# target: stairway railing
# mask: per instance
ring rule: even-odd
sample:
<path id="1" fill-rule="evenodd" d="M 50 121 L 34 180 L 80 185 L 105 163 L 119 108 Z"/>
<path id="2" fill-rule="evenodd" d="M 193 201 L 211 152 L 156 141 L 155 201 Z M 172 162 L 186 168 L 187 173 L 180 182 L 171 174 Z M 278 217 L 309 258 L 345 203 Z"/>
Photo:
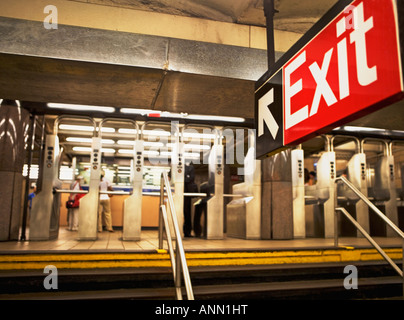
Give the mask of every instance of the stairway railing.
<path id="1" fill-rule="evenodd" d="M 363 201 L 390 227 L 394 230 L 403 241 L 403 257 L 402 270 L 398 266 L 387 254 L 376 242 L 370 235 L 367 231 L 363 229 L 361 225 L 349 214 L 345 208 L 341 207 L 335 208 L 334 239 L 334 245 L 338 247 L 338 217 L 337 212 L 339 211 L 343 213 L 348 219 L 363 235 L 375 248 L 383 257 L 394 269 L 400 276 L 403 280 L 403 298 L 404 296 L 404 233 L 384 214 L 362 193 L 349 180 L 343 176 L 335 178 L 335 182 L 341 181 L 347 185 L 359 198 Z"/>
<path id="2" fill-rule="evenodd" d="M 159 229 L 159 249 L 163 249 L 163 230 L 165 230 L 167 240 L 175 287 L 177 300 L 182 300 L 181 277 L 181 270 L 183 275 L 186 292 L 188 300 L 194 300 L 194 298 L 192 286 L 181 235 L 178 224 L 177 217 L 170 185 L 167 172 L 163 171 L 161 176 L 160 195 L 160 206 Z M 165 191 L 166 191 L 167 201 L 175 235 L 175 240 L 176 246 L 174 248 L 170 230 L 168 216 L 164 200 Z"/>

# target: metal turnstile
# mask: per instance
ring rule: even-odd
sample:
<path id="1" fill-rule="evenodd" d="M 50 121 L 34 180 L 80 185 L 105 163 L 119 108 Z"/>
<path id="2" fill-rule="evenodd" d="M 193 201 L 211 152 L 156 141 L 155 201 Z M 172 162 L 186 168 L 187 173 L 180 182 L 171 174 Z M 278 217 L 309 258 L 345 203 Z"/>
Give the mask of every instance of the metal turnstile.
<path id="1" fill-rule="evenodd" d="M 43 160 L 42 181 L 42 187 L 40 192 L 32 199 L 32 207 L 30 216 L 29 231 L 29 240 L 50 240 L 58 237 L 59 229 L 59 217 L 60 195 L 55 192 L 54 188 L 60 188 L 62 183 L 58 180 L 59 162 L 60 157 L 59 140 L 57 134 L 46 135 L 46 140 Z"/>
<path id="2" fill-rule="evenodd" d="M 221 134 L 221 130 L 215 128 L 215 139 L 209 157 L 209 185 L 214 186 L 214 195 L 207 201 L 206 224 L 206 239 L 224 239 L 224 203 L 223 199 L 224 187 L 224 174 L 223 149 Z"/>
<path id="3" fill-rule="evenodd" d="M 366 232 L 369 232 L 369 210 L 367 205 L 349 188 L 344 184 L 337 184 L 337 197 L 338 205 L 345 207 L 356 219 L 356 220 Z M 342 136 L 346 138 L 353 139 L 356 144 L 356 152 L 348 162 L 345 173 L 347 178 L 364 196 L 368 197 L 368 192 L 366 174 L 366 156 L 361 147 L 360 141 L 356 137 Z M 352 224 L 349 222 L 345 223 L 340 223 L 341 230 L 340 231 L 341 235 L 347 234 L 345 235 L 351 235 L 350 232 L 354 233 L 357 237 L 363 237 L 362 233 L 355 228 L 352 229 Z M 345 224 L 349 230 L 345 231 L 344 229 Z M 337 136 L 334 136 L 331 143 L 333 143 L 333 139 Z"/>
<path id="4" fill-rule="evenodd" d="M 122 240 L 132 240 L 136 241 L 141 239 L 142 200 L 143 182 L 144 152 L 144 146 L 143 139 L 139 139 L 139 137 L 143 137 L 139 129 L 139 125 L 135 121 L 127 120 L 121 120 L 126 122 L 130 122 L 136 131 L 136 138 L 134 139 L 133 156 L 131 164 L 132 194 L 124 200 L 123 209 L 123 225 Z M 115 118 L 114 121 L 118 121 Z"/>
<path id="5" fill-rule="evenodd" d="M 334 211 L 335 213 L 335 189 L 336 167 L 336 161 L 335 152 L 331 150 L 330 142 L 328 137 L 326 137 L 327 141 L 327 151 L 324 152 L 317 163 L 317 183 L 313 186 L 309 186 L 305 187 L 305 194 L 309 197 L 314 197 L 316 202 L 313 207 L 314 221 L 314 236 L 318 237 L 333 238 L 335 230 Z"/>
<path id="6" fill-rule="evenodd" d="M 102 149 L 101 137 L 92 137 L 90 164 L 91 163 L 89 187 L 88 193 L 80 199 L 79 214 L 78 240 L 97 240 L 99 195 L 99 189 L 101 170 L 101 159 Z"/>
<path id="7" fill-rule="evenodd" d="M 173 146 L 171 156 L 171 182 L 174 187 L 174 193 L 173 198 L 174 204 L 176 211 L 178 224 L 180 228 L 181 237 L 183 237 L 183 233 L 184 215 L 183 211 L 184 205 L 184 184 L 185 164 L 184 147 L 183 136 L 181 132 L 183 128 L 176 122 L 171 122 L 171 135 L 174 139 L 172 146 Z M 171 234 L 175 235 L 172 222 L 170 222 Z M 168 216 L 170 221 L 172 215 L 170 213 Z"/>
<path id="8" fill-rule="evenodd" d="M 293 238 L 306 238 L 306 225 L 305 202 L 305 197 L 304 164 L 304 152 L 300 147 L 291 151 L 291 170 L 293 201 L 292 209 L 293 211 Z"/>
<path id="9" fill-rule="evenodd" d="M 374 200 L 374 204 L 379 207 L 382 212 L 396 225 L 398 225 L 397 194 L 395 183 L 394 166 L 394 157 L 391 152 L 390 148 L 386 141 L 378 139 L 366 138 L 361 141 L 363 150 L 363 144 L 367 141 L 372 140 L 381 142 L 384 147 L 384 152 L 383 156 L 379 157 L 374 168 L 374 180 L 368 184 L 368 196 Z M 395 236 L 394 231 L 383 223 L 379 218 L 373 215 L 370 215 L 370 230 L 372 235 L 389 236 Z"/>
<path id="10" fill-rule="evenodd" d="M 241 195 L 241 198 L 237 198 L 228 203 L 226 207 L 227 231 L 227 236 L 246 239 L 261 239 L 261 165 L 260 160 L 255 160 L 255 137 L 254 133 L 249 131 L 249 148 L 244 161 L 244 182 L 233 186 L 232 195 Z"/>

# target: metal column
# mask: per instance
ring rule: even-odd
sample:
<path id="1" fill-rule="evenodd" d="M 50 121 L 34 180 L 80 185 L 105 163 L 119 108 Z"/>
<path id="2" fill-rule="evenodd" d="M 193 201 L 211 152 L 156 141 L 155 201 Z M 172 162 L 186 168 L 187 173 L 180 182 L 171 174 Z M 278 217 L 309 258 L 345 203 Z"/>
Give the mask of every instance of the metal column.
<path id="1" fill-rule="evenodd" d="M 300 148 L 291 151 L 291 168 L 293 200 L 293 238 L 306 238 L 306 226 L 305 203 L 305 197 L 304 164 L 304 150 Z"/>
<path id="2" fill-rule="evenodd" d="M 178 123 L 172 121 L 171 126 L 171 135 L 174 139 L 172 151 L 171 156 L 171 177 L 172 183 L 174 187 L 174 192 L 173 199 L 177 217 L 178 224 L 180 228 L 181 237 L 183 237 L 183 231 L 184 215 L 183 211 L 184 201 L 184 178 L 185 168 L 184 145 L 180 127 Z M 170 227 L 172 224 L 170 221 Z M 174 232 L 171 234 L 175 234 Z"/>
<path id="3" fill-rule="evenodd" d="M 101 137 L 93 137 L 92 139 L 90 165 L 91 166 L 89 186 L 89 190 L 87 194 L 80 199 L 79 214 L 79 219 L 78 240 L 97 240 L 97 230 L 99 198 L 99 189 L 101 169 L 101 147 L 102 149 Z"/>
<path id="4" fill-rule="evenodd" d="M 207 205 L 207 239 L 223 239 L 224 217 L 223 209 L 224 203 L 223 198 L 224 176 L 223 172 L 224 168 L 223 159 L 223 148 L 221 136 L 221 130 L 217 129 L 215 131 L 215 139 L 209 157 L 209 185 L 214 185 L 214 194 L 211 199 L 208 200 Z"/>
<path id="5" fill-rule="evenodd" d="M 123 226 L 123 233 L 122 240 L 141 240 L 141 229 L 142 207 L 142 193 L 143 181 L 144 147 L 143 140 L 136 139 L 134 146 L 134 157 L 131 170 L 132 170 L 132 183 L 133 191 L 131 196 L 125 199 L 124 203 Z"/>
<path id="6" fill-rule="evenodd" d="M 227 231 L 227 236 L 246 239 L 261 239 L 261 161 L 255 159 L 255 134 L 249 131 L 249 143 L 250 147 L 244 160 L 244 173 L 245 179 L 244 183 L 240 183 L 233 186 L 233 195 L 242 195 L 242 198 L 237 198 L 231 201 L 226 207 Z"/>
<path id="7" fill-rule="evenodd" d="M 317 164 L 317 176 L 316 191 L 317 197 L 321 205 L 316 207 L 321 210 L 317 215 L 319 227 L 324 229 L 324 238 L 333 238 L 335 230 L 334 228 L 335 224 L 334 218 L 335 206 L 335 195 L 336 161 L 335 152 L 331 151 L 329 140 L 326 136 L 327 151 L 323 153 Z"/>
<path id="8" fill-rule="evenodd" d="M 54 195 L 54 187 L 57 187 L 58 183 L 59 155 L 59 140 L 56 134 L 46 136 L 45 154 L 43 158 L 42 187 L 40 192 L 33 198 L 30 218 L 29 233 L 29 240 L 48 240 L 58 238 L 59 222 L 58 218 L 54 226 L 51 226 L 51 222 L 52 214 L 59 216 L 59 211 L 52 213 L 54 209 L 54 202 L 58 195 Z M 52 227 L 53 232 L 50 231 Z"/>

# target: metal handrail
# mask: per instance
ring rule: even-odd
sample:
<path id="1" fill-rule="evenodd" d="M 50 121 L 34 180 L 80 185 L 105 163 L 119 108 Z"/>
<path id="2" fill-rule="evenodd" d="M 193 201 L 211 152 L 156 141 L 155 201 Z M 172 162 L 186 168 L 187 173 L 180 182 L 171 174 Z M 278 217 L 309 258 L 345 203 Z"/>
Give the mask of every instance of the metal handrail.
<path id="1" fill-rule="evenodd" d="M 397 265 L 386 253 L 373 239 L 360 225 L 347 211 L 346 209 L 341 207 L 338 207 L 334 210 L 339 211 L 341 211 L 352 223 L 366 238 L 376 249 L 383 257 L 397 272 L 402 278 L 403 276 L 403 270 L 400 269 Z M 338 242 L 334 245 L 338 246 Z"/>
<path id="2" fill-rule="evenodd" d="M 352 216 L 348 213 L 346 209 L 341 207 L 335 208 L 334 238 L 334 242 L 335 246 L 338 246 L 338 226 L 337 211 L 341 211 L 350 221 L 366 238 L 375 248 L 383 257 L 395 270 L 400 276 L 403 280 L 403 297 L 404 295 L 404 233 L 389 219 L 362 193 L 344 176 L 340 176 L 335 179 L 336 182 L 341 181 L 344 183 L 379 216 L 383 220 L 400 236 L 403 241 L 403 259 L 402 270 L 397 265 L 386 253 L 373 239 Z"/>
<path id="3" fill-rule="evenodd" d="M 389 227 L 391 227 L 404 241 L 404 232 L 403 232 L 384 214 L 358 189 L 345 177 L 344 176 L 340 176 L 335 179 L 335 182 L 340 181 L 342 181 L 362 200 L 383 220 L 386 222 Z"/>
<path id="4" fill-rule="evenodd" d="M 172 267 L 177 299 L 182 301 L 181 284 L 181 268 L 183 273 L 184 282 L 188 300 L 194 300 L 193 291 L 189 272 L 179 227 L 178 224 L 176 211 L 168 177 L 167 171 L 163 171 L 161 177 L 160 211 L 161 213 L 159 221 L 159 249 L 162 249 L 160 238 L 162 239 L 162 226 L 161 222 L 164 222 L 165 230 L 167 237 L 171 262 Z M 176 245 L 175 252 L 172 246 L 172 241 L 168 221 L 168 217 L 164 203 L 164 194 L 166 193 L 172 221 L 174 229 Z M 167 192 L 164 192 L 164 186 L 166 186 L 165 191 Z M 175 259 L 173 258 L 175 253 Z"/>

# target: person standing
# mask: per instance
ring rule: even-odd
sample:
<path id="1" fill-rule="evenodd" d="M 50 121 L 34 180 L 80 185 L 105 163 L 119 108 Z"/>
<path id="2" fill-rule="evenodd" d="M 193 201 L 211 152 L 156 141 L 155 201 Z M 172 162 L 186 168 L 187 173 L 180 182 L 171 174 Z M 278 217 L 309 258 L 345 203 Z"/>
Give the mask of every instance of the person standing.
<path id="1" fill-rule="evenodd" d="M 108 194 L 104 194 L 100 193 L 99 209 L 98 214 L 98 232 L 102 232 L 102 218 L 104 214 L 107 231 L 112 232 L 114 232 L 112 225 L 111 211 L 110 202 L 110 197 Z M 110 181 L 101 174 L 100 189 L 100 191 L 113 191 L 112 185 Z"/>
<path id="2" fill-rule="evenodd" d="M 79 208 L 80 207 L 76 206 L 74 207 L 68 208 L 68 219 L 67 217 L 68 223 L 68 231 L 77 231 L 78 229 L 78 214 Z M 76 176 L 75 181 L 71 183 L 70 190 L 81 190 L 80 182 L 82 178 L 82 176 Z M 78 194 L 72 193 L 71 193 L 69 197 L 69 199 L 74 201 L 77 199 L 75 199 Z"/>

